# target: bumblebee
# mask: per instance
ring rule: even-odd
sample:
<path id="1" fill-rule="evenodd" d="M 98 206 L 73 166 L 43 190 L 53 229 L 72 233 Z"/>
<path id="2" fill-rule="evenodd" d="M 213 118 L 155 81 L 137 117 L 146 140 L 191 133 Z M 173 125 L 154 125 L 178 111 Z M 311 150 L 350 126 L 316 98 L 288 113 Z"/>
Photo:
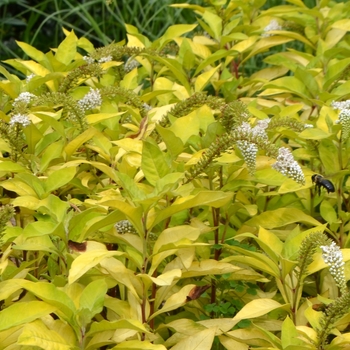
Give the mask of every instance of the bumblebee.
<path id="1" fill-rule="evenodd" d="M 326 179 L 322 176 L 317 174 L 313 174 L 315 175 L 312 175 L 312 182 L 315 183 L 315 186 L 318 190 L 318 194 L 320 195 L 322 187 L 326 189 L 327 191 L 327 193 L 334 192 L 335 192 L 335 188 L 333 183 L 329 180 Z"/>

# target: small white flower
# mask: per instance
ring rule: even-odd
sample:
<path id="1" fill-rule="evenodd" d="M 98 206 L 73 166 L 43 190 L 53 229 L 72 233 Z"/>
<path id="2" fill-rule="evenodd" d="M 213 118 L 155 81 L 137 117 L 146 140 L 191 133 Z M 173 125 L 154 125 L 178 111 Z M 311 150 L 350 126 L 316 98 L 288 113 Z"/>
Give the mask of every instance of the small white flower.
<path id="1" fill-rule="evenodd" d="M 149 111 L 153 108 L 151 106 L 146 103 L 143 103 L 142 106 L 146 111 Z"/>
<path id="2" fill-rule="evenodd" d="M 131 58 L 129 58 L 126 62 L 124 66 L 124 68 L 125 72 L 129 72 L 133 70 L 133 69 L 138 67 L 139 65 L 140 67 L 140 63 L 136 60 Z"/>
<path id="3" fill-rule="evenodd" d="M 83 60 L 88 64 L 93 64 L 95 61 L 92 57 L 88 56 L 83 56 Z"/>
<path id="4" fill-rule="evenodd" d="M 304 128 L 306 129 L 315 127 L 311 124 L 304 124 Z"/>
<path id="5" fill-rule="evenodd" d="M 24 127 L 25 127 L 31 124 L 30 120 L 27 115 L 21 114 L 16 114 L 12 116 L 9 122 L 10 125 L 13 126 L 16 124 L 20 124 Z"/>
<path id="6" fill-rule="evenodd" d="M 334 241 L 328 246 L 321 246 L 322 252 L 323 252 L 322 256 L 325 263 L 329 266 L 331 275 L 332 275 L 338 287 L 342 289 L 346 288 L 345 277 L 344 266 L 345 264 L 343 260 L 343 256 L 339 246 L 336 245 Z"/>
<path id="7" fill-rule="evenodd" d="M 27 92 L 22 92 L 16 99 L 15 97 L 14 104 L 16 104 L 20 102 L 24 102 L 25 104 L 29 104 L 31 99 L 36 96 L 34 94 Z"/>
<path id="8" fill-rule="evenodd" d="M 78 101 L 78 104 L 81 109 L 85 111 L 93 109 L 101 105 L 102 103 L 102 98 L 99 89 L 96 89 L 90 88 L 90 90 L 83 98 Z"/>
<path id="9" fill-rule="evenodd" d="M 276 30 L 282 30 L 283 28 L 278 22 L 278 21 L 274 19 L 269 22 L 269 23 L 264 29 L 262 35 L 264 37 L 268 37 L 274 35 L 268 32 Z"/>
<path id="10" fill-rule="evenodd" d="M 303 184 L 305 183 L 305 178 L 302 170 L 298 163 L 295 161 L 293 156 L 291 152 L 288 148 L 282 147 L 278 150 L 277 162 L 272 165 L 272 169 L 273 168 L 282 174 L 290 178 L 291 178 L 297 182 Z"/>
<path id="11" fill-rule="evenodd" d="M 347 101 L 333 101 L 331 104 L 332 108 L 340 110 L 338 120 L 334 123 L 339 124 L 340 124 L 342 128 L 342 136 L 343 140 L 347 140 L 349 138 L 350 134 L 350 100 L 345 100 Z"/>
<path id="12" fill-rule="evenodd" d="M 98 60 L 99 63 L 109 62 L 113 60 L 111 59 L 113 59 L 111 55 L 108 55 L 110 56 L 103 57 Z"/>
<path id="13" fill-rule="evenodd" d="M 27 76 L 25 80 L 26 80 L 26 83 L 29 83 L 31 79 L 35 77 L 36 75 L 33 73 L 31 73 L 31 74 Z"/>
<path id="14" fill-rule="evenodd" d="M 255 172 L 256 160 L 256 156 L 258 151 L 258 147 L 255 143 L 247 141 L 248 140 L 240 140 L 236 142 L 237 147 L 239 148 L 248 167 L 249 172 L 252 174 Z"/>

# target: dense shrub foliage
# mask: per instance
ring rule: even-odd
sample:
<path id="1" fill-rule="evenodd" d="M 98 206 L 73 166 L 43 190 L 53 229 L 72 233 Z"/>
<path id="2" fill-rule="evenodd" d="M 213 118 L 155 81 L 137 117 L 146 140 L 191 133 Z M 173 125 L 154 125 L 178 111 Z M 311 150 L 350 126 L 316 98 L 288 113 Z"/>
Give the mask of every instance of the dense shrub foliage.
<path id="1" fill-rule="evenodd" d="M 320 0 L 314 8 L 298 0 L 291 0 L 285 5 L 263 8 L 264 1 L 212 0 L 205 6 L 184 3 L 172 6 L 194 12 L 199 23 L 171 25 L 159 38 L 153 40 L 131 25 L 126 25 L 127 42 L 113 43 L 97 48 L 86 38 L 64 28 L 65 40 L 46 53 L 20 40 L 18 45 L 30 59 L 9 59 L 4 62 L 19 75 L 1 65 L 0 98 L 0 177 L 1 192 L 0 225 L 2 252 L 0 260 L 0 348 L 5 349 L 209 349 L 345 349 L 349 343 L 350 299 L 347 283 L 349 276 L 349 174 L 350 104 L 349 99 L 350 3 Z M 252 64 L 262 63 L 252 72 Z"/>

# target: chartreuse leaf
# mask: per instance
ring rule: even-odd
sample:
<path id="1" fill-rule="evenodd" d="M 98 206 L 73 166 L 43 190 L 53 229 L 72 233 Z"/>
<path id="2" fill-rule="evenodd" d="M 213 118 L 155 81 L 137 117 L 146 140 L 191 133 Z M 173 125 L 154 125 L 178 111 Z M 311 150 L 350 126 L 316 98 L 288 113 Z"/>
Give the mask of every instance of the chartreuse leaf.
<path id="1" fill-rule="evenodd" d="M 293 93 L 307 101 L 310 97 L 306 87 L 303 82 L 297 78 L 293 76 L 286 76 L 288 77 L 283 77 L 272 81 L 264 85 L 265 89 L 259 96 L 267 96 L 271 94 L 279 94 L 287 92 Z"/>
<path id="2" fill-rule="evenodd" d="M 157 132 L 160 134 L 166 145 L 168 151 L 172 156 L 174 158 L 180 154 L 183 151 L 184 147 L 183 143 L 180 137 L 176 136 L 175 133 L 167 128 L 164 128 L 157 124 L 156 127 Z"/>
<path id="3" fill-rule="evenodd" d="M 268 256 L 277 264 L 278 264 L 279 259 L 279 255 L 281 252 L 283 247 L 283 243 L 279 240 L 277 236 L 261 227 L 259 229 L 259 234 L 258 238 L 256 235 L 250 233 L 246 233 L 235 236 L 235 239 L 238 239 L 240 237 L 249 237 L 254 239 Z"/>
<path id="4" fill-rule="evenodd" d="M 241 342 L 244 344 L 250 345 L 257 346 L 262 349 L 281 349 L 280 340 L 274 335 L 270 332 L 266 331 L 256 326 L 253 328 L 241 328 L 230 331 L 226 333 L 229 337 Z"/>
<path id="5" fill-rule="evenodd" d="M 216 331 L 216 327 L 212 327 L 189 336 L 179 342 L 174 346 L 170 349 L 175 350 L 208 350 L 212 349 L 214 339 Z"/>
<path id="6" fill-rule="evenodd" d="M 261 226 L 267 229 L 273 229 L 271 228 L 281 227 L 293 223 L 298 222 L 307 224 L 313 226 L 318 226 L 320 223 L 311 216 L 306 214 L 302 211 L 296 208 L 280 208 L 275 210 L 270 211 L 266 211 L 261 214 L 256 216 L 249 220 L 244 223 L 248 226 Z"/>
<path id="7" fill-rule="evenodd" d="M 209 260 L 194 261 L 187 269 L 182 272 L 182 278 L 188 278 L 202 276 L 212 275 L 216 275 L 230 273 L 235 273 L 241 270 L 241 268 L 234 265 L 225 261 L 218 261 L 211 259 L 207 259 Z"/>
<path id="8" fill-rule="evenodd" d="M 74 177 L 76 173 L 76 168 L 74 167 L 68 167 L 66 168 L 59 169 L 50 174 L 49 176 L 45 182 L 44 186 L 47 193 L 53 192 L 55 190 L 65 185 L 71 181 Z"/>
<path id="9" fill-rule="evenodd" d="M 70 350 L 73 348 L 73 344 L 68 344 L 65 339 L 65 335 L 64 332 L 60 334 L 53 330 L 47 328 L 44 323 L 40 320 L 35 321 L 24 326 L 21 334 L 18 339 L 18 344 L 24 346 L 38 347 L 42 349 L 68 350 Z"/>
<path id="10" fill-rule="evenodd" d="M 330 169 L 330 172 L 333 173 L 340 171 L 339 163 L 338 158 L 334 155 L 338 154 L 338 150 L 337 146 L 330 140 L 328 139 L 324 139 L 319 142 L 318 148 L 319 156 L 325 169 Z"/>
<path id="11" fill-rule="evenodd" d="M 40 171 L 43 172 L 47 169 L 52 160 L 62 157 L 62 153 L 64 145 L 65 144 L 63 140 L 58 140 L 60 141 L 54 142 L 47 147 L 46 148 L 40 158 Z"/>
<path id="12" fill-rule="evenodd" d="M 85 231 L 93 224 L 104 218 L 103 214 L 95 208 L 90 208 L 86 210 L 79 213 L 72 218 L 69 223 L 69 239 L 76 241 L 81 241 L 83 236 L 85 235 Z"/>
<path id="13" fill-rule="evenodd" d="M 119 181 L 124 189 L 129 195 L 130 197 L 133 201 L 142 200 L 146 199 L 146 193 L 139 187 L 138 186 L 133 179 L 132 179 L 126 174 L 120 172 L 118 175 Z"/>
<path id="14" fill-rule="evenodd" d="M 28 170 L 18 163 L 15 163 L 9 160 L 4 161 L 0 162 L 0 172 L 9 172 L 13 173 L 24 172 L 28 172 L 26 171 Z"/>
<path id="15" fill-rule="evenodd" d="M 158 56 L 149 56 L 150 59 L 157 61 L 169 68 L 169 69 L 173 74 L 176 79 L 182 84 L 188 93 L 190 93 L 191 89 L 190 85 L 188 81 L 186 73 L 184 71 L 182 66 L 177 60 L 169 58 L 165 58 Z"/>
<path id="16" fill-rule="evenodd" d="M 214 13 L 210 11 L 205 11 L 203 15 L 203 19 L 206 21 L 210 28 L 214 38 L 219 42 L 222 34 L 222 23 L 223 21 L 221 17 Z"/>
<path id="17" fill-rule="evenodd" d="M 173 25 L 168 28 L 164 34 L 159 40 L 160 45 L 159 49 L 160 49 L 167 43 L 184 34 L 193 30 L 197 25 L 177 24 L 178 25 Z"/>
<path id="18" fill-rule="evenodd" d="M 239 342 L 225 335 L 219 335 L 218 337 L 220 341 L 220 342 L 225 348 L 226 349 L 244 350 L 248 350 L 249 349 L 249 345 L 244 343 Z"/>
<path id="19" fill-rule="evenodd" d="M 218 191 L 201 191 L 195 195 L 191 195 L 179 198 L 169 207 L 156 213 L 150 213 L 148 217 L 147 227 L 151 228 L 160 222 L 176 213 L 189 208 L 205 205 L 217 208 L 222 206 L 229 202 L 232 199 L 233 193 L 230 193 Z"/>
<path id="20" fill-rule="evenodd" d="M 207 85 L 212 77 L 218 70 L 220 67 L 220 65 L 217 66 L 197 76 L 195 83 L 195 92 L 199 92 L 203 90 Z"/>
<path id="21" fill-rule="evenodd" d="M 108 288 L 106 283 L 104 279 L 99 279 L 90 283 L 84 288 L 79 301 L 79 308 L 77 313 L 80 325 L 86 327 L 91 321 L 94 316 L 102 311 L 104 304 L 104 299 Z"/>
<path id="22" fill-rule="evenodd" d="M 166 349 L 163 345 L 150 343 L 149 341 L 129 340 L 128 341 L 122 342 L 115 346 L 113 349 L 122 350 L 141 350 L 139 349 L 146 350 L 166 350 Z"/>
<path id="23" fill-rule="evenodd" d="M 272 299 L 264 298 L 260 298 L 262 299 L 257 299 L 253 300 L 244 306 L 236 315 L 232 320 L 238 320 L 249 319 L 259 317 L 265 315 L 270 312 L 277 309 L 281 309 L 289 311 L 291 305 L 287 304 L 283 305 L 276 301 Z"/>
<path id="24" fill-rule="evenodd" d="M 8 296 L 5 295 L 12 295 L 8 294 L 16 290 L 24 288 L 33 294 L 38 298 L 42 300 L 48 305 L 50 305 L 57 309 L 55 312 L 66 321 L 70 321 L 73 317 L 76 311 L 73 301 L 69 298 L 67 294 L 57 288 L 54 284 L 45 282 L 33 282 L 26 280 L 18 279 L 10 280 L 4 281 L 0 283 L 1 288 L 0 295 L 0 299 L 2 300 Z"/>
<path id="25" fill-rule="evenodd" d="M 232 55 L 236 52 L 232 50 L 219 50 L 217 51 L 216 51 L 198 65 L 194 74 L 196 76 L 208 66 L 221 59 L 231 54 Z M 216 68 L 218 68 L 221 66 L 219 65 L 218 64 Z"/>
<path id="26" fill-rule="evenodd" d="M 43 184 L 38 178 L 31 174 L 24 173 L 16 174 L 16 177 L 8 180 L 1 183 L 1 186 L 8 190 L 12 191 L 16 193 L 21 196 L 30 196 L 40 198 L 44 195 L 44 191 Z"/>
<path id="27" fill-rule="evenodd" d="M 275 262 L 265 255 L 260 253 L 254 252 L 235 246 L 224 246 L 241 254 L 232 256 L 225 259 L 225 261 L 234 261 L 246 264 L 250 266 L 268 273 L 276 278 L 280 278 L 280 272 L 278 266 Z"/>
<path id="28" fill-rule="evenodd" d="M 56 311 L 57 307 L 42 301 L 30 301 L 28 302 L 20 302 L 13 304 L 6 308 L 0 311 L 0 331 L 8 329 L 15 326 L 25 324 L 33 321 L 40 318 L 48 315 Z"/>
<path id="29" fill-rule="evenodd" d="M 93 138 L 94 136 L 98 134 L 98 130 L 94 128 L 89 128 L 70 142 L 64 149 L 67 159 L 69 159 L 76 150 L 86 142 Z"/>
<path id="30" fill-rule="evenodd" d="M 156 182 L 165 176 L 170 173 L 170 168 L 165 158 L 165 154 L 161 151 L 159 147 L 156 143 L 148 141 L 143 141 L 142 155 L 141 168 L 146 178 L 151 185 L 155 186 Z"/>
<path id="31" fill-rule="evenodd" d="M 337 214 L 334 208 L 329 201 L 322 201 L 320 207 L 320 213 L 323 219 L 329 224 L 340 222 L 337 216 Z"/>
<path id="32" fill-rule="evenodd" d="M 24 42 L 18 41 L 16 41 L 17 44 L 26 54 L 27 55 L 35 61 L 38 62 L 47 61 L 47 59 L 46 55 L 42 52 L 38 50 L 32 46 Z"/>
<path id="33" fill-rule="evenodd" d="M 301 339 L 298 339 L 299 334 L 292 320 L 287 316 L 282 325 L 281 340 L 282 345 L 283 349 L 287 349 L 290 346 L 301 346 L 305 344 Z"/>
<path id="34" fill-rule="evenodd" d="M 163 251 L 176 248 L 178 246 L 188 245 L 190 246 L 193 241 L 197 240 L 200 234 L 200 230 L 191 226 L 182 225 L 180 226 L 173 227 L 165 230 L 160 234 L 154 246 L 153 250 L 153 254 Z"/>
<path id="35" fill-rule="evenodd" d="M 68 36 L 64 39 L 58 47 L 56 53 L 55 57 L 58 61 L 67 65 L 75 58 L 78 39 L 77 38 L 73 31 L 71 31 Z"/>
<path id="36" fill-rule="evenodd" d="M 97 250 L 93 250 L 81 254 L 74 260 L 69 271 L 68 283 L 72 284 L 82 276 L 89 270 L 99 264 L 103 260 L 110 257 L 115 256 L 122 256 L 126 254 L 117 251 Z"/>
<path id="37" fill-rule="evenodd" d="M 171 294 L 169 298 L 167 299 L 162 308 L 151 315 L 150 318 L 151 319 L 162 313 L 171 311 L 183 306 L 187 301 L 187 296 L 188 296 L 190 292 L 195 286 L 194 284 L 190 284 L 185 286 L 179 291 L 179 292 Z"/>
<path id="38" fill-rule="evenodd" d="M 23 326 L 21 325 L 13 327 L 10 327 L 12 328 L 6 330 L 0 331 L 0 343 L 3 349 L 10 348 L 10 345 L 12 345 L 16 343 L 18 339 L 18 338 L 22 332 Z"/>
<path id="39" fill-rule="evenodd" d="M 263 38 L 257 43 L 254 46 L 253 50 L 243 59 L 242 63 L 248 60 L 252 57 L 262 52 L 266 51 L 270 48 L 279 45 L 284 44 L 293 40 L 295 39 L 281 36 L 274 35 L 276 36 L 271 36 Z"/>

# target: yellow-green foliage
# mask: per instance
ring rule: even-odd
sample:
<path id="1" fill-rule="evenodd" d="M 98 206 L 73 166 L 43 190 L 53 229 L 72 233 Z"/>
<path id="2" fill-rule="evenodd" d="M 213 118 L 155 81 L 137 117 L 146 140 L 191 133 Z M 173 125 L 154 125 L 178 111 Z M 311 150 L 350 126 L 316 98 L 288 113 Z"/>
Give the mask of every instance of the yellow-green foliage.
<path id="1" fill-rule="evenodd" d="M 19 72 L 19 77 L 0 66 L 0 120 L 0 178 L 2 211 L 0 215 L 2 242 L 0 294 L 0 348 L 7 349 L 199 349 L 341 349 L 349 343 L 349 294 L 346 284 L 348 278 L 350 207 L 348 194 L 350 109 L 348 95 L 350 4 L 321 0 L 315 8 L 309 8 L 300 0 L 290 0 L 288 4 L 262 10 L 263 1 L 210 1 L 207 7 L 187 4 L 173 5 L 196 12 L 198 24 L 172 25 L 163 36 L 152 42 L 131 25 L 127 25 L 127 41 L 96 48 L 86 39 L 66 30 L 64 39 L 57 49 L 44 53 L 23 42 L 17 42 L 29 59 L 12 59 L 5 62 Z M 311 176 L 316 173 L 324 175 L 313 185 Z M 261 68 L 251 72 L 252 61 Z"/>

